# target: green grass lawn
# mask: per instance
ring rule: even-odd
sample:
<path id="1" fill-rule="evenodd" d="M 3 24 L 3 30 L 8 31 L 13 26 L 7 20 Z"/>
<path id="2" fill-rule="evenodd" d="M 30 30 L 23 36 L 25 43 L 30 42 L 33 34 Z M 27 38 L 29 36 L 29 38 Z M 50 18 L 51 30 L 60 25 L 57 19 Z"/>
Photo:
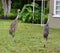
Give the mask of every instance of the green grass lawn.
<path id="1" fill-rule="evenodd" d="M 60 29 L 50 29 L 50 32 L 47 43 L 47 47 L 45 48 L 42 46 L 44 45 L 43 42 L 44 44 L 43 37 L 43 27 L 42 27 L 38 24 L 22 23 L 19 21 L 18 22 L 18 26 L 15 34 L 16 42 L 13 42 L 12 39 L 11 35 L 9 35 L 9 27 L 12 21 L 10 20 L 0 20 L 0 53 L 60 53 Z"/>

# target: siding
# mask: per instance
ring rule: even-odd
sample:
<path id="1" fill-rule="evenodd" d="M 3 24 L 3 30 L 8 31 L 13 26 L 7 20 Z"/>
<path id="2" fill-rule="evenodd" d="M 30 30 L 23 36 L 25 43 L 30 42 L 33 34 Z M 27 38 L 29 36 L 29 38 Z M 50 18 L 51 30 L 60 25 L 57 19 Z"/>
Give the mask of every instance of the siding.
<path id="1" fill-rule="evenodd" d="M 58 18 L 59 17 L 55 17 L 57 18 L 53 17 L 54 7 L 54 0 L 50 0 L 50 7 L 49 12 L 51 15 L 49 19 L 49 26 L 52 28 L 60 28 L 60 17 Z"/>
<path id="2" fill-rule="evenodd" d="M 49 22 L 49 26 L 52 28 L 60 28 L 60 18 L 52 18 L 54 17 L 50 18 Z"/>

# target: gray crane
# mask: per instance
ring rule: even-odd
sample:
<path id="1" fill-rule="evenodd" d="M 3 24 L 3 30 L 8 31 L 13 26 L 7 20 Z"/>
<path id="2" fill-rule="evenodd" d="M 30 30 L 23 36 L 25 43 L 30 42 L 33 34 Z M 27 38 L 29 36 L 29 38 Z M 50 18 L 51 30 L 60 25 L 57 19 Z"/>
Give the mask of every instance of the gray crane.
<path id="1" fill-rule="evenodd" d="M 44 33 L 43 31 L 44 41 L 44 47 L 46 47 L 46 42 L 48 38 L 49 32 L 49 23 L 47 22 L 44 27 Z"/>
<path id="2" fill-rule="evenodd" d="M 15 32 L 18 24 L 18 20 L 19 14 L 20 9 L 17 10 L 18 13 L 16 17 L 11 24 L 9 30 L 9 34 L 13 37 L 13 41 L 15 41 Z"/>

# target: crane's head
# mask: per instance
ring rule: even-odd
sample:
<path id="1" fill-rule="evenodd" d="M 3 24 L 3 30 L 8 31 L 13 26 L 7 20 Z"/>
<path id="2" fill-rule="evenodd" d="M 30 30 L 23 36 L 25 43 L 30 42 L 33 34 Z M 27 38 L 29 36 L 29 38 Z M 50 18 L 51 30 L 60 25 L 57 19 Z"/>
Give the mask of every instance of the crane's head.
<path id="1" fill-rule="evenodd" d="M 20 9 L 18 9 L 17 12 L 17 16 L 19 16 Z"/>
<path id="2" fill-rule="evenodd" d="M 20 10 L 20 9 L 18 9 L 17 11 L 19 14 Z"/>

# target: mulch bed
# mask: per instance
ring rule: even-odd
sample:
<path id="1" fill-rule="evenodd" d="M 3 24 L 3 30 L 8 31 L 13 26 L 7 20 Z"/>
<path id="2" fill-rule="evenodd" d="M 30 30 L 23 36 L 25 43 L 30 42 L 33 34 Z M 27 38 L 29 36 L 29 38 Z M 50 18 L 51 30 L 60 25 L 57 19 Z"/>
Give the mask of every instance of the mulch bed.
<path id="1" fill-rule="evenodd" d="M 5 16 L 0 16 L 0 19 L 11 19 L 12 20 L 16 18 L 16 16 L 9 17 Z"/>

